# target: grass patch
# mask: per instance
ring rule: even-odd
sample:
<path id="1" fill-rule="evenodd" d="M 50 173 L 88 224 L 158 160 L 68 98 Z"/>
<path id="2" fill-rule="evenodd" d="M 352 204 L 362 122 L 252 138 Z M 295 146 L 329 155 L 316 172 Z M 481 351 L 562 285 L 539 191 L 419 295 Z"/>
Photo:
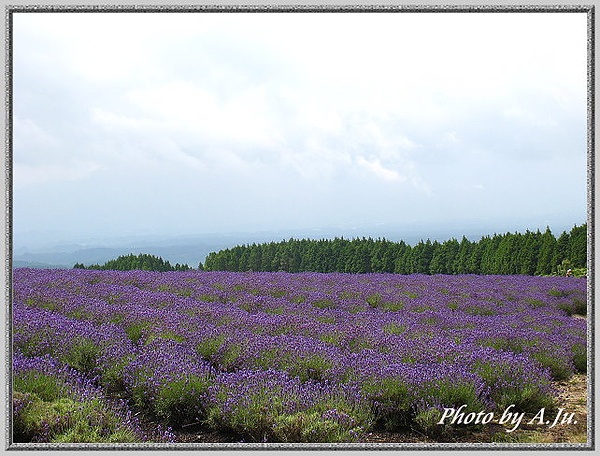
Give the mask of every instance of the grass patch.
<path id="1" fill-rule="evenodd" d="M 540 351 L 541 352 L 531 353 L 530 356 L 541 364 L 542 366 L 550 369 L 552 377 L 556 380 L 567 380 L 573 373 L 573 369 L 562 357 L 554 355 L 552 353 Z"/>
<path id="2" fill-rule="evenodd" d="M 543 382 L 535 383 L 529 383 L 521 378 L 519 378 L 520 373 L 518 369 L 511 373 L 511 366 L 505 366 L 493 362 L 489 363 L 479 362 L 473 366 L 473 371 L 480 375 L 482 378 L 491 388 L 490 397 L 496 404 L 498 410 L 505 410 L 509 405 L 514 405 L 515 411 L 536 413 L 542 408 L 549 410 L 553 409 L 555 405 L 553 397 L 547 392 L 543 390 L 544 385 Z"/>
<path id="3" fill-rule="evenodd" d="M 14 376 L 13 383 L 13 387 L 15 391 L 32 394 L 44 401 L 54 401 L 68 394 L 69 388 L 65 381 L 52 375 L 42 373 L 38 371 L 28 371 Z"/>
<path id="4" fill-rule="evenodd" d="M 405 306 L 404 302 L 400 301 L 394 301 L 390 302 L 382 302 L 379 306 L 382 310 L 394 312 L 399 311 L 405 308 Z"/>
<path id="5" fill-rule="evenodd" d="M 523 301 L 527 304 L 534 308 L 538 308 L 546 305 L 548 304 L 542 301 L 542 300 L 530 298 L 527 298 Z"/>

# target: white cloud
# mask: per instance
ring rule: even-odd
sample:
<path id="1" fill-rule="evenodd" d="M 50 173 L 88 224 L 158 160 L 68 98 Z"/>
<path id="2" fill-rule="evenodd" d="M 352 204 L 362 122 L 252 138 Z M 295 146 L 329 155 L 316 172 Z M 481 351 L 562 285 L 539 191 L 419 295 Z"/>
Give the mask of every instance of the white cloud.
<path id="1" fill-rule="evenodd" d="M 31 185 L 36 186 L 41 184 L 52 183 L 63 181 L 75 181 L 85 179 L 95 172 L 103 169 L 101 165 L 90 161 L 77 161 L 67 163 L 63 162 L 56 164 L 33 165 L 22 163 L 15 163 L 13 167 L 15 188 L 23 188 Z M 40 200 L 44 197 L 40 194 Z"/>
<path id="2" fill-rule="evenodd" d="M 411 220 L 431 210 L 433 200 L 442 218 L 470 183 L 483 183 L 488 193 L 498 192 L 497 201 L 504 201 L 497 176 L 518 164 L 523 175 L 510 181 L 516 192 L 526 193 L 529 186 L 545 187 L 544 178 L 533 166 L 569 155 L 573 170 L 585 167 L 585 95 L 586 57 L 585 14 L 464 14 L 460 13 L 326 14 L 67 14 L 15 14 L 15 182 L 18 187 L 76 179 L 82 194 L 99 195 L 100 170 L 110 170 L 113 181 L 133 201 L 155 191 L 148 176 L 160 176 L 164 202 L 180 199 L 179 184 L 186 178 L 187 198 L 199 207 L 210 207 L 201 217 L 210 218 L 216 226 L 226 216 L 217 209 L 247 203 L 246 216 L 268 219 L 268 200 L 299 208 L 310 198 L 342 195 L 349 200 L 335 202 L 348 210 L 378 200 L 381 214 L 391 191 L 410 196 Z M 364 175 L 373 177 L 366 189 L 355 187 Z M 578 182 L 585 172 L 572 176 L 565 172 L 565 181 Z M 544 198 L 552 202 L 556 195 L 549 190 Z M 321 216 L 342 217 L 323 209 Z M 461 187 L 454 184 L 459 178 L 466 183 Z"/>
<path id="3" fill-rule="evenodd" d="M 250 87 L 234 91 L 228 99 L 222 100 L 198 86 L 186 82 L 176 81 L 162 86 L 131 91 L 126 95 L 135 107 L 161 125 L 163 130 L 178 133 L 194 134 L 206 140 L 219 141 L 226 143 L 242 143 L 248 146 L 273 146 L 279 139 L 271 118 L 272 114 L 266 101 L 264 88 L 258 87 Z"/>
<path id="4" fill-rule="evenodd" d="M 43 128 L 31 119 L 22 117 L 17 115 L 13 119 L 13 146 L 17 153 L 14 158 L 16 163 L 29 162 L 35 163 L 40 161 L 49 161 L 56 157 L 62 151 L 60 147 L 61 143 L 59 139 Z"/>
<path id="5" fill-rule="evenodd" d="M 379 178 L 388 181 L 393 181 L 402 182 L 406 179 L 400 175 L 397 171 L 384 167 L 381 163 L 379 159 L 374 159 L 370 161 L 359 155 L 356 160 L 357 164 L 372 173 Z"/>

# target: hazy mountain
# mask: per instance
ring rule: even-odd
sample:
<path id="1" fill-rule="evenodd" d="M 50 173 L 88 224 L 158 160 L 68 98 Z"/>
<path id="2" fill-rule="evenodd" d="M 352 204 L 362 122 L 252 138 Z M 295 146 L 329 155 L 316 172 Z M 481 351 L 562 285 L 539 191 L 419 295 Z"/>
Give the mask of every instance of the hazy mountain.
<path id="1" fill-rule="evenodd" d="M 102 264 L 121 255 L 145 253 L 161 257 L 172 264 L 181 263 L 196 268 L 200 262 L 204 262 L 207 255 L 212 252 L 242 244 L 277 242 L 293 237 L 297 239 L 308 238 L 315 239 L 341 237 L 349 239 L 355 237 L 382 237 L 394 242 L 402 240 L 413 245 L 425 239 L 443 241 L 453 237 L 460 240 L 464 234 L 471 240 L 479 240 L 481 236 L 499 233 L 541 229 L 546 227 L 534 227 L 524 224 L 507 221 L 497 222 L 486 224 L 449 224 L 442 226 L 434 226 L 424 223 L 414 223 L 403 226 L 345 226 L 296 230 L 292 229 L 254 232 L 220 233 L 212 233 L 200 235 L 181 235 L 175 236 L 163 235 L 143 236 L 135 235 L 119 237 L 79 237 L 65 233 L 34 231 L 13 237 L 14 241 L 12 258 L 14 267 L 46 267 L 51 268 L 64 267 L 71 268 L 75 263 L 92 264 Z M 573 226 L 550 227 L 556 235 Z"/>
<path id="2" fill-rule="evenodd" d="M 36 262 L 32 262 L 21 260 L 13 260 L 12 265 L 13 268 L 22 268 L 45 269 L 61 269 L 70 268 L 73 266 L 65 265 L 60 265 L 45 263 Z"/>

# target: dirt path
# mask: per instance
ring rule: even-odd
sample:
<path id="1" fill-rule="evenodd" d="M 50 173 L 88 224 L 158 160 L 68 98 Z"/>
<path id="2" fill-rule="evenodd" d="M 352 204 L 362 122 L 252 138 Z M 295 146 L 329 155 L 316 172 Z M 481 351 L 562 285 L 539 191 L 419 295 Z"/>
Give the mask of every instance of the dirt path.
<path id="1" fill-rule="evenodd" d="M 562 416 L 554 427 L 542 426 L 537 426 L 533 429 L 529 430 L 524 430 L 524 434 L 530 438 L 540 442 L 557 443 L 585 443 L 587 440 L 587 422 L 588 412 L 587 407 L 588 403 L 587 392 L 587 376 L 583 374 L 577 374 L 567 381 L 557 382 L 555 384 L 559 390 L 558 401 L 560 407 L 564 409 Z M 553 420 L 555 415 L 551 415 L 551 420 Z M 571 414 L 573 414 L 571 420 L 569 420 Z"/>

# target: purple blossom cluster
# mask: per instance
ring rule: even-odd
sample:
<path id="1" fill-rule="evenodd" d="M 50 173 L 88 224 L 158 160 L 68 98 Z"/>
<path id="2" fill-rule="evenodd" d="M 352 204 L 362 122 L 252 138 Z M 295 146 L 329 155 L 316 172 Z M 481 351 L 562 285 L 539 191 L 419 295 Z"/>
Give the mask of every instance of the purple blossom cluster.
<path id="1" fill-rule="evenodd" d="M 175 426 L 199 422 L 233 431 L 253 440 L 341 441 L 358 439 L 361 433 L 384 422 L 388 426 L 415 425 L 422 413 L 468 403 L 472 409 L 493 411 L 514 403 L 523 410 L 552 403 L 552 379 L 564 379 L 587 367 L 586 319 L 573 317 L 573 310 L 586 302 L 586 280 L 577 278 L 514 276 L 404 276 L 395 274 L 179 272 L 63 270 L 18 269 L 14 271 L 13 331 L 16 372 L 25 361 L 50 360 L 76 373 L 102 394 L 119 396 L 151 417 Z"/>
<path id="2" fill-rule="evenodd" d="M 108 398 L 93 379 L 59 361 L 50 355 L 26 357 L 17 348 L 13 354 L 12 366 L 14 391 L 13 410 L 13 418 L 14 428 L 23 432 L 28 431 L 35 442 L 48 442 L 55 427 L 71 422 L 73 410 L 85 413 L 87 422 L 102 434 L 117 433 L 122 430 L 135 441 L 148 441 L 173 442 L 174 436 L 169 428 L 163 427 L 148 431 L 143 430 L 138 419 L 134 417 L 126 401 L 118 398 Z M 79 405 L 65 414 L 42 416 L 42 420 L 37 425 L 38 429 L 25 429 L 32 427 L 31 423 L 23 425 L 23 418 L 28 408 L 37 403 L 51 404 L 65 399 Z"/>

